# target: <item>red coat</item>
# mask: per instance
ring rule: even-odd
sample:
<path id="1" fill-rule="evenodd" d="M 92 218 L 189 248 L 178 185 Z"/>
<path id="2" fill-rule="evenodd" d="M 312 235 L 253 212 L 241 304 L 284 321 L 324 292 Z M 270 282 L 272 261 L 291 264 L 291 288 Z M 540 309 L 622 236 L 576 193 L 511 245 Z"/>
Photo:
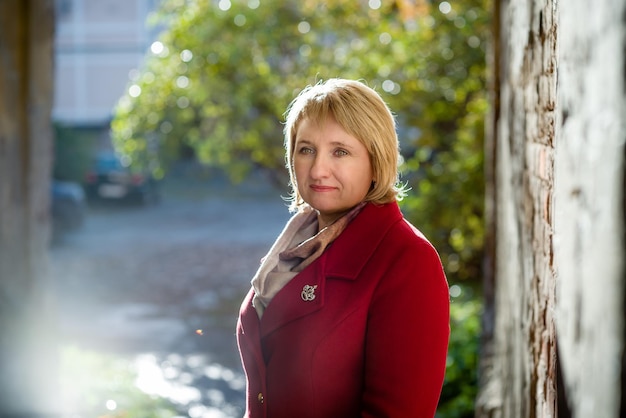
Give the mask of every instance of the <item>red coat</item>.
<path id="1" fill-rule="evenodd" d="M 434 417 L 444 378 L 449 332 L 449 291 L 438 254 L 422 234 L 404 219 L 396 203 L 379 206 L 368 204 L 318 259 L 291 280 L 273 299 L 260 320 L 252 304 L 252 289 L 243 302 L 237 327 L 237 339 L 243 366 L 247 379 L 247 409 L 245 418 L 335 418 L 368 417 L 413 418 Z M 307 285 L 316 287 L 308 299 L 303 289 Z"/>

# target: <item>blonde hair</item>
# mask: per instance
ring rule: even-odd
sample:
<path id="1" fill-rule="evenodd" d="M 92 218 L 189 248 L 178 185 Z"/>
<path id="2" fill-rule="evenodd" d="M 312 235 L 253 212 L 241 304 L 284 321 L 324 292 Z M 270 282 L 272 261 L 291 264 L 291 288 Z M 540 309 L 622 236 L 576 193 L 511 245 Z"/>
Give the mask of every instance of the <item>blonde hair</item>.
<path id="1" fill-rule="evenodd" d="M 348 133 L 358 139 L 368 151 L 375 181 L 364 200 L 379 204 L 383 204 L 402 199 L 406 194 L 404 189 L 399 183 L 398 165 L 399 159 L 399 147 L 394 116 L 386 104 L 375 90 L 358 81 L 335 78 L 305 87 L 290 104 L 285 112 L 286 120 L 284 128 L 284 144 L 286 151 L 286 166 L 289 172 L 291 193 L 288 199 L 291 211 L 297 211 L 306 205 L 299 193 L 293 164 L 294 150 L 298 128 L 304 118 L 322 124 L 330 115 Z"/>

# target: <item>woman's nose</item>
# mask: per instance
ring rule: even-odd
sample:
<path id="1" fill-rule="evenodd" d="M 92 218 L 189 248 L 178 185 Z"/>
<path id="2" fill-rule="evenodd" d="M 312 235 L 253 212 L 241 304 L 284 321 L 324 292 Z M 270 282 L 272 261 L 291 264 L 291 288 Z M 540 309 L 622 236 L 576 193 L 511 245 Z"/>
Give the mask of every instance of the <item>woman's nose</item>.
<path id="1" fill-rule="evenodd" d="M 311 167 L 310 174 L 312 178 L 324 178 L 328 176 L 330 170 L 329 162 L 323 155 L 317 154 L 315 158 Z"/>

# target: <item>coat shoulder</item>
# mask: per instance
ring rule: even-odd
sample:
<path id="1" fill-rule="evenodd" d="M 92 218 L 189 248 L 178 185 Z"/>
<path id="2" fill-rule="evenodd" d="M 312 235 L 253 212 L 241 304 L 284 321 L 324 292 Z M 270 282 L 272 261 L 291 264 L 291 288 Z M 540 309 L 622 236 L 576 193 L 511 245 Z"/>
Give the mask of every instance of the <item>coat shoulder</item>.
<path id="1" fill-rule="evenodd" d="M 358 215 L 328 250 L 326 256 L 326 271 L 330 276 L 355 279 L 367 264 L 382 264 L 386 265 L 397 264 L 413 264 L 415 258 L 431 258 L 439 263 L 438 254 L 428 239 L 414 226 L 404 218 L 396 202 L 383 205 L 367 205 L 362 213 Z"/>

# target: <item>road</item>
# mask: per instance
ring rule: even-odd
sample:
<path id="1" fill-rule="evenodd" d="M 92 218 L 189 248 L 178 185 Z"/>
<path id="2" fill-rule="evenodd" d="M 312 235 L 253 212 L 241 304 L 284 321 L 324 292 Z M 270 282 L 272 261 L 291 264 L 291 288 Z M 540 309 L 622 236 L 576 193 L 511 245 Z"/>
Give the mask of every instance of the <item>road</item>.
<path id="1" fill-rule="evenodd" d="M 50 272 L 59 311 L 59 328 L 62 345 L 124 359 L 131 362 L 138 376 L 135 383 L 145 392 L 168 398 L 179 404 L 189 417 L 234 417 L 243 415 L 244 385 L 234 334 L 237 312 L 259 262 L 290 215 L 278 192 L 257 178 L 237 187 L 212 187 L 208 185 L 166 187 L 161 203 L 153 206 L 101 205 L 90 207 L 83 228 L 68 234 L 50 249 Z"/>

